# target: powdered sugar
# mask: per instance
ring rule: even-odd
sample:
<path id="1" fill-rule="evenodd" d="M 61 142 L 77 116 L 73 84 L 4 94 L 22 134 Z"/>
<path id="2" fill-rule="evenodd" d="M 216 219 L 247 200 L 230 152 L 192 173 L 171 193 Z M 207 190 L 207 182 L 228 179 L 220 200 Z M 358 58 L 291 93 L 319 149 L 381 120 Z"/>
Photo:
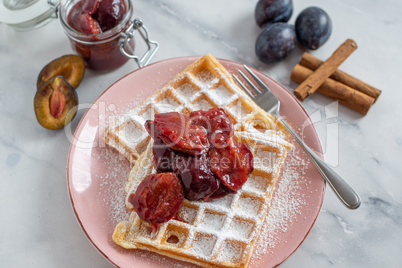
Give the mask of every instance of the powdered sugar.
<path id="1" fill-rule="evenodd" d="M 230 241 L 225 241 L 227 242 L 224 242 L 221 248 L 220 254 L 218 258 L 219 259 L 223 260 L 221 261 L 225 261 L 229 260 L 234 263 L 239 262 L 242 256 L 243 249 L 240 245 L 235 243 L 231 243 Z"/>
<path id="2" fill-rule="evenodd" d="M 211 88 L 212 85 L 216 83 L 219 79 L 218 77 L 206 70 L 202 70 L 196 74 L 196 78 L 202 83 L 200 83 L 202 88 L 207 88 L 205 89 Z"/>
<path id="3" fill-rule="evenodd" d="M 229 232 L 231 232 L 234 237 L 238 237 L 241 239 L 247 239 L 252 233 L 254 226 L 254 222 L 250 221 L 249 222 L 235 218 L 232 222 L 230 228 L 229 227 Z"/>
<path id="4" fill-rule="evenodd" d="M 176 89 L 179 93 L 179 94 L 185 101 L 189 102 L 192 98 L 197 92 L 197 89 L 190 84 L 189 83 L 185 83 Z"/>
<path id="5" fill-rule="evenodd" d="M 200 99 L 200 101 L 199 101 L 194 104 L 193 103 L 194 110 L 206 110 L 204 111 L 211 109 L 209 108 L 213 108 L 213 105 L 206 100 L 204 99 Z"/>
<path id="6" fill-rule="evenodd" d="M 261 235 L 254 251 L 253 260 L 257 260 L 271 251 L 277 245 L 282 242 L 277 234 L 287 232 L 291 226 L 293 221 L 300 213 L 300 207 L 304 205 L 304 198 L 300 194 L 299 189 L 305 181 L 303 168 L 305 168 L 306 164 L 303 159 L 293 153 L 288 156 L 282 177 L 277 186 L 272 205 L 264 222 Z M 264 199 L 259 197 L 264 191 L 258 190 L 259 186 L 265 187 L 270 194 L 271 189 L 257 178 L 249 186 L 245 185 L 245 192 L 250 192 L 246 195 L 238 195 L 235 201 L 231 196 L 210 204 L 218 206 L 227 203 L 228 207 L 230 203 L 239 204 L 228 213 L 232 216 L 235 210 L 238 215 L 242 216 L 242 211 L 246 211 L 263 216 L 263 213 L 258 213 L 260 205 L 266 208 L 269 205 L 264 205 Z M 207 213 L 203 221 L 195 220 L 206 227 L 211 226 L 230 226 L 227 236 L 232 237 L 240 237 L 240 240 L 246 241 L 253 227 L 254 221 L 246 217 L 244 221 L 237 221 L 236 218 L 229 224 L 225 219 L 216 214 L 209 220 Z M 209 98 L 215 94 L 214 100 L 223 101 L 223 96 L 230 93 L 222 91 L 218 88 L 212 89 L 210 87 L 218 82 L 210 78 L 211 74 L 207 73 L 197 77 L 200 81 L 195 84 L 201 84 L 203 85 L 197 95 L 193 96 L 199 102 L 188 104 L 192 106 L 202 106 L 190 108 L 206 110 L 210 108 Z M 253 112 L 252 107 L 239 99 L 235 101 L 237 97 L 231 99 L 231 104 L 227 107 L 232 114 L 235 114 L 238 122 L 246 121 L 247 116 Z M 115 214 L 111 213 L 111 217 L 114 218 L 113 222 L 128 218 L 124 203 L 120 196 L 124 197 L 125 193 L 117 191 L 107 192 L 112 195 L 115 194 L 115 201 L 110 201 L 111 209 L 116 211 Z M 246 243 L 240 241 L 240 244 L 231 244 L 229 241 L 222 245 L 222 258 L 238 258 L 241 254 L 242 248 L 252 248 Z M 208 245 L 219 245 L 213 237 L 207 237 L 199 237 L 199 248 L 202 256 L 212 249 Z M 182 214 L 192 222 L 194 217 L 194 210 L 190 207 L 182 210 Z M 102 177 L 102 187 L 108 187 L 110 182 L 111 175 L 106 175 Z M 176 99 L 180 102 L 191 97 L 187 95 Z M 189 95 L 188 87 L 182 90 Z M 114 207 L 114 203 L 120 203 L 119 207 Z M 170 101 L 162 104 L 170 105 Z M 198 97 L 204 92 L 203 98 Z M 255 232 L 253 232 L 253 237 L 256 237 Z M 220 212 L 226 212 L 223 208 Z M 275 163 L 269 162 L 270 166 Z M 210 232 L 215 234 L 215 230 Z M 114 163 L 108 163 L 109 166 Z M 272 157 L 275 158 L 274 152 Z M 208 94 L 212 91 L 212 95 Z M 120 189 L 124 189 L 123 185 Z"/>
<path id="7" fill-rule="evenodd" d="M 303 187 L 308 179 L 305 177 L 310 162 L 311 161 L 300 156 L 300 153 L 294 148 L 289 154 L 286 160 L 285 164 L 282 168 L 282 174 L 278 182 L 276 191 L 261 231 L 259 239 L 257 241 L 251 263 L 256 263 L 264 255 L 271 254 L 273 249 L 280 243 L 287 242 L 285 241 L 281 241 L 279 234 L 289 231 L 294 221 L 301 212 L 301 207 L 306 205 L 305 196 L 301 193 L 300 188 Z"/>
<path id="8" fill-rule="evenodd" d="M 211 235 L 200 234 L 195 236 L 194 242 L 192 245 L 192 250 L 195 254 L 199 254 L 206 257 L 210 256 L 213 251 L 213 248 L 216 243 L 217 238 L 215 237 L 217 236 Z"/>
<path id="9" fill-rule="evenodd" d="M 256 265 L 263 255 L 272 254 L 272 250 L 279 244 L 284 242 L 279 238 L 278 234 L 288 232 L 291 227 L 294 220 L 300 213 L 300 207 L 305 205 L 305 198 L 300 193 L 300 187 L 304 187 L 307 182 L 304 176 L 308 168 L 309 160 L 303 158 L 294 150 L 289 153 L 284 165 L 282 168 L 283 172 L 278 182 L 276 191 L 256 245 L 253 254 L 251 265 Z M 113 150 L 108 148 L 104 148 L 99 156 L 100 160 L 104 161 L 109 170 L 106 173 L 99 177 L 100 183 L 99 197 L 109 211 L 108 228 L 123 220 L 128 219 L 128 211 L 125 206 L 125 196 L 124 187 L 130 168 L 126 161 L 122 161 L 121 156 Z M 196 241 L 193 245 L 201 255 L 208 256 L 208 252 L 212 251 L 211 245 L 215 244 L 215 237 L 197 237 Z M 252 221 L 249 225 L 243 221 L 238 221 L 234 220 L 229 230 L 232 235 L 247 238 L 252 227 Z M 183 206 L 182 211 L 185 219 L 191 222 L 196 214 L 191 207 Z M 141 254 L 152 258 L 150 262 L 163 264 L 166 257 L 135 252 L 135 255 Z M 240 250 L 237 245 L 227 244 L 225 246 L 224 255 L 229 254 L 233 257 L 236 255 L 232 253 Z M 251 180 L 251 184 L 246 187 L 255 188 L 264 187 L 261 181 L 255 178 L 255 181 Z M 223 224 L 224 219 L 217 217 L 209 219 L 212 221 L 210 225 L 219 226 Z M 243 204 L 251 210 L 255 204 L 255 200 L 246 197 L 245 201 L 250 201 Z M 173 267 L 188 267 L 186 266 L 176 262 Z M 208 221 L 206 218 L 204 224 L 208 225 Z M 216 201 L 224 201 L 224 199 Z"/>
<path id="10" fill-rule="evenodd" d="M 216 104 L 217 104 L 220 106 L 222 106 L 226 105 L 231 102 L 234 98 L 235 97 L 233 93 L 228 91 L 228 89 L 223 85 L 221 84 L 214 88 L 208 91 L 208 93 L 211 97 L 211 98 L 215 100 Z"/>
<path id="11" fill-rule="evenodd" d="M 108 217 L 105 228 L 109 228 L 110 226 L 114 226 L 119 222 L 128 218 L 129 212 L 126 208 L 125 203 L 125 196 L 124 187 L 127 181 L 126 180 L 130 170 L 130 166 L 126 160 L 125 157 L 119 154 L 111 148 L 102 148 L 98 158 L 99 161 L 104 163 L 103 167 L 107 168 L 106 172 L 98 177 L 100 187 L 98 195 L 99 200 L 101 201 L 103 205 L 108 211 Z"/>

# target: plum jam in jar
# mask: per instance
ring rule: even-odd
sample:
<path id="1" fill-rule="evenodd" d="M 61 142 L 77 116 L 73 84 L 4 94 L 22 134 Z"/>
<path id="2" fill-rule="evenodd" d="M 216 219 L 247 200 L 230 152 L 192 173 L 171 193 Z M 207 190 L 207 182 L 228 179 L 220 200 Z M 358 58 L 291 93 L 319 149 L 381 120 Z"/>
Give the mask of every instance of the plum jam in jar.
<path id="1" fill-rule="evenodd" d="M 155 52 L 158 47 L 156 42 L 149 40 L 147 31 L 139 19 L 131 20 L 133 13 L 133 8 L 131 0 L 65 0 L 61 2 L 58 12 L 61 24 L 69 39 L 74 50 L 84 59 L 86 66 L 90 69 L 100 71 L 107 71 L 115 69 L 126 63 L 131 58 L 136 60 L 139 67 L 146 65 Z M 147 44 L 148 50 L 141 59 L 134 55 L 134 34 L 136 30 L 140 31 L 141 35 Z M 152 52 L 151 45 L 155 45 Z"/>
<path id="2" fill-rule="evenodd" d="M 84 60 L 88 68 L 101 71 L 108 71 L 117 68 L 125 63 L 130 59 L 134 59 L 139 67 L 147 65 L 157 51 L 159 47 L 158 43 L 149 39 L 148 31 L 140 19 L 132 19 L 133 11 L 132 0 L 3 0 L 0 3 L 0 23 L 4 23 L 17 31 L 27 31 L 41 27 L 56 18 L 59 18 L 61 24 L 71 43 L 72 47 Z M 141 56 L 137 56 L 134 51 L 134 38 L 137 32 L 146 44 L 145 51 Z"/>

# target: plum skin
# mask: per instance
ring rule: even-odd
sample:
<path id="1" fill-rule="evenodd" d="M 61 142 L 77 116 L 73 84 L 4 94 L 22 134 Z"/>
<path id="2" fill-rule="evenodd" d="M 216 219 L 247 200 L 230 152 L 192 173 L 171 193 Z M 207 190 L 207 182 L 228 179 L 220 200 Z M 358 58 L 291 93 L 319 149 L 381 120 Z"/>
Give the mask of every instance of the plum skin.
<path id="1" fill-rule="evenodd" d="M 292 25 L 285 23 L 274 23 L 266 26 L 257 38 L 255 47 L 255 51 L 258 58 L 263 62 L 268 64 L 278 62 L 285 58 L 295 49 L 296 45 L 296 36 L 294 28 Z"/>
<path id="2" fill-rule="evenodd" d="M 233 140 L 233 123 L 231 118 L 223 108 L 212 108 L 207 111 L 200 110 L 191 112 L 189 117 L 175 112 L 156 114 L 154 121 L 148 119 L 145 123 L 145 129 L 154 140 L 153 149 L 153 158 L 154 166 L 158 172 L 173 172 L 182 183 L 185 198 L 189 200 L 202 200 L 206 202 L 236 192 L 246 181 L 253 168 L 253 158 L 252 154 L 246 145 L 241 142 L 237 143 Z M 194 143 L 190 141 L 195 139 L 199 135 L 207 137 L 210 144 L 213 148 L 209 147 L 203 152 L 195 154 L 188 151 Z M 182 134 L 188 132 L 188 129 L 196 126 L 202 128 L 205 132 L 198 131 L 192 132 L 193 136 L 189 135 L 177 135 L 177 133 Z M 177 139 L 178 136 L 182 139 L 181 143 L 189 145 L 184 152 L 182 146 L 177 147 L 177 144 L 173 144 Z M 162 138 L 168 138 L 168 143 Z M 181 118 L 183 122 L 178 122 Z"/>
<path id="3" fill-rule="evenodd" d="M 293 12 L 293 4 L 292 0 L 259 0 L 255 8 L 254 14 L 256 22 L 259 27 L 263 27 L 265 25 L 270 23 L 283 22 L 288 22 Z"/>
<path id="4" fill-rule="evenodd" d="M 159 173 L 157 174 L 151 174 L 145 177 L 138 186 L 135 193 L 130 194 L 129 201 L 133 206 L 134 210 L 141 219 L 153 224 L 160 224 L 169 221 L 179 210 L 182 205 L 184 197 L 184 193 L 179 180 L 174 173 Z"/>
<path id="5" fill-rule="evenodd" d="M 315 50 L 324 44 L 329 38 L 331 34 L 332 30 L 332 22 L 330 17 L 325 11 L 318 7 L 308 7 L 301 12 L 298 16 L 296 20 L 295 25 L 296 35 L 299 42 L 304 46 L 310 49 Z"/>
<path id="6" fill-rule="evenodd" d="M 49 79 L 55 76 L 63 76 L 67 81 L 74 89 L 78 87 L 84 75 L 85 71 L 85 65 L 83 59 L 76 55 L 70 54 L 68 55 L 64 55 L 52 61 L 45 66 L 40 72 L 38 76 L 37 83 L 37 89 L 44 85 Z"/>
<path id="7" fill-rule="evenodd" d="M 104 32 L 113 28 L 122 20 L 124 15 L 126 12 L 126 8 L 125 4 L 123 0 L 101 0 L 98 5 L 98 6 L 93 15 L 93 18 L 98 22 L 102 32 Z"/>

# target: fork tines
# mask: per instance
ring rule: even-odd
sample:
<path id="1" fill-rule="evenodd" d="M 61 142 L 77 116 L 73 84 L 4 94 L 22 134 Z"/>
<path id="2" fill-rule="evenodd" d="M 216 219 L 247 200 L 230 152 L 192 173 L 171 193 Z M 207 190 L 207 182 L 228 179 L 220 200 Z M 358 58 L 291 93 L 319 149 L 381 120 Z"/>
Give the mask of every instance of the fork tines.
<path id="1" fill-rule="evenodd" d="M 251 80 L 240 70 L 238 70 L 239 73 L 248 84 L 249 84 L 253 91 L 250 91 L 241 81 L 234 73 L 233 76 L 239 84 L 251 98 L 255 98 L 259 95 L 265 93 L 266 91 L 270 91 L 268 87 L 250 70 L 248 66 L 244 65 L 243 66 L 245 69 L 253 78 L 261 88 L 262 89 L 257 88 Z"/>

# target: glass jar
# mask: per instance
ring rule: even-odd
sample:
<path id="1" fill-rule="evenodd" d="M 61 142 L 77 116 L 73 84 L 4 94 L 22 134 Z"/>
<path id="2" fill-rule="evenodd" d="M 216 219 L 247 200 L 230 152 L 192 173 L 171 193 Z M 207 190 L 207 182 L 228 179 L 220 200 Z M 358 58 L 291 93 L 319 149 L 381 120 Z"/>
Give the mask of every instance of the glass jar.
<path id="1" fill-rule="evenodd" d="M 60 0 L 52 0 L 53 2 L 50 6 L 47 0 L 0 0 L 0 21 L 6 24 L 15 30 L 20 31 L 26 31 L 41 27 L 51 21 L 56 17 L 54 6 L 58 4 Z"/>
<path id="2" fill-rule="evenodd" d="M 72 47 L 84 60 L 89 69 L 101 71 L 108 71 L 119 67 L 125 63 L 130 59 L 134 59 L 140 68 L 147 65 L 157 51 L 159 46 L 157 42 L 150 40 L 148 32 L 140 19 L 132 19 L 133 13 L 133 8 L 131 0 L 124 0 L 126 9 L 123 17 L 116 26 L 109 30 L 98 34 L 87 34 L 79 32 L 70 26 L 68 22 L 69 16 L 74 7 L 81 0 L 39 0 L 3 0 L 0 5 L 0 22 L 4 22 L 10 26 L 17 30 L 30 30 L 42 26 L 54 18 L 59 17 L 62 26 L 71 43 Z M 134 52 L 134 37 L 137 31 L 144 41 L 147 48 L 144 54 L 140 57 L 136 56 Z"/>

